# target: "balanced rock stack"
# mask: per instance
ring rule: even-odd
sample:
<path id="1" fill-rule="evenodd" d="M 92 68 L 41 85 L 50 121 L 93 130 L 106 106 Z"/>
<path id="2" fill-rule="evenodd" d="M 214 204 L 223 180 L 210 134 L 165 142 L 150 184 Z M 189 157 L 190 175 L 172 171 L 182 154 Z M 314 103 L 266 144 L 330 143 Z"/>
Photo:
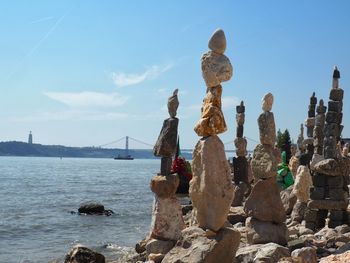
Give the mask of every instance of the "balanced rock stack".
<path id="1" fill-rule="evenodd" d="M 314 152 L 313 139 L 313 132 L 315 124 L 315 117 L 316 111 L 315 113 L 317 102 L 317 97 L 315 97 L 315 93 L 314 91 L 312 95 L 310 98 L 310 103 L 308 109 L 308 117 L 305 122 L 305 126 L 307 127 L 307 137 L 304 141 L 303 143 L 305 148 L 306 148 L 306 152 L 309 158 L 309 163 L 311 160 Z"/>
<path id="2" fill-rule="evenodd" d="M 233 72 L 232 66 L 228 58 L 223 54 L 226 48 L 226 40 L 224 32 L 219 29 L 214 33 L 209 42 L 209 46 L 210 50 L 202 56 L 201 63 L 203 77 L 207 86 L 207 92 L 202 105 L 201 119 L 199 120 L 194 129 L 199 136 L 203 136 L 196 145 L 193 154 L 192 169 L 193 173 L 193 177 L 190 183 L 189 194 L 193 203 L 194 210 L 199 227 L 211 230 L 215 232 L 222 228 L 226 221 L 233 197 L 233 186 L 231 178 L 230 168 L 225 155 L 224 145 L 217 135 L 227 130 L 226 125 L 221 108 L 221 97 L 222 91 L 221 82 L 229 80 L 232 76 Z"/>
<path id="3" fill-rule="evenodd" d="M 245 203 L 244 210 L 248 217 L 246 221 L 247 236 L 247 240 L 249 244 L 267 243 L 271 242 L 283 245 L 287 244 L 287 228 L 285 224 L 286 214 L 281 199 L 278 186 L 276 181 L 277 167 L 276 160 L 273 153 L 273 149 L 276 138 L 276 133 L 274 116 L 271 111 L 273 102 L 273 95 L 270 92 L 263 97 L 263 113 L 259 116 L 258 121 L 260 136 L 260 143 L 256 147 L 253 154 L 252 164 L 252 168 L 256 183 Z"/>
<path id="4" fill-rule="evenodd" d="M 298 149 L 299 153 L 303 153 L 305 150 L 304 143 L 303 145 L 304 141 L 304 127 L 302 123 L 300 126 L 300 134 L 298 135 L 297 144 Z"/>
<path id="5" fill-rule="evenodd" d="M 164 254 L 170 250 L 174 244 L 179 238 L 185 226 L 182 216 L 181 206 L 175 195 L 175 193 L 179 184 L 179 178 L 177 174 L 170 174 L 172 157 L 175 156 L 177 139 L 178 120 L 176 117 L 176 112 L 179 104 L 177 96 L 177 90 L 175 90 L 173 94 L 168 100 L 168 110 L 170 117 L 164 121 L 159 137 L 153 150 L 155 155 L 161 157 L 161 169 L 160 173 L 153 177 L 150 184 L 151 189 L 155 194 L 155 200 L 153 206 L 151 228 L 149 236 L 146 245 L 147 253 L 150 258 L 157 254 Z M 158 248 L 164 248 L 160 251 Z"/>
<path id="6" fill-rule="evenodd" d="M 326 122 L 324 130 L 324 143 L 323 154 L 324 160 L 317 162 L 314 166 L 314 171 L 313 180 L 314 188 L 311 193 L 311 200 L 308 204 L 308 208 L 305 215 L 306 227 L 311 229 L 320 228 L 325 225 L 325 221 L 329 211 L 329 217 L 328 226 L 332 228 L 348 222 L 347 208 L 348 204 L 348 182 L 349 168 L 345 159 L 341 156 L 337 146 L 337 141 L 339 141 L 342 129 L 342 117 L 343 95 L 344 91 L 339 86 L 340 73 L 336 67 L 333 73 L 333 83 L 329 98 L 328 107 L 328 111 L 325 118 Z"/>
<path id="7" fill-rule="evenodd" d="M 199 136 L 203 136 L 196 145 L 193 154 L 192 169 L 193 177 L 190 183 L 189 194 L 192 200 L 193 207 L 192 214 L 192 225 L 182 231 L 181 236 L 175 247 L 163 258 L 162 263 L 172 263 L 176 262 L 191 263 L 233 263 L 240 241 L 240 233 L 234 229 L 227 221 L 227 217 L 233 198 L 233 186 L 230 168 L 225 155 L 224 145 L 217 135 L 225 131 L 226 126 L 221 107 L 221 95 L 222 91 L 221 82 L 229 80 L 232 75 L 232 67 L 228 58 L 223 54 L 226 48 L 226 38 L 223 30 L 219 29 L 213 35 L 209 42 L 210 51 L 202 55 L 202 70 L 204 79 L 207 86 L 207 93 L 203 102 L 201 117 L 194 129 Z"/>
<path id="8" fill-rule="evenodd" d="M 325 119 L 325 115 L 327 107 L 324 106 L 324 103 L 322 99 L 319 101 L 319 105 L 317 108 L 317 114 L 315 118 L 315 124 L 313 133 L 313 137 L 314 153 L 310 164 L 310 168 L 314 171 L 314 166 L 320 161 L 324 159 L 323 154 L 324 134 Z"/>
<path id="9" fill-rule="evenodd" d="M 233 157 L 233 164 L 232 162 L 234 172 L 233 173 L 233 180 L 235 184 L 234 197 L 232 204 L 232 206 L 241 206 L 243 201 L 244 195 L 247 190 L 249 186 L 248 179 L 248 163 L 246 158 L 247 150 L 246 151 L 247 143 L 247 139 L 243 138 L 243 134 L 245 118 L 245 108 L 244 103 L 245 102 L 241 101 L 240 105 L 236 106 L 236 121 L 237 123 L 236 138 L 234 141 L 236 152 L 237 157 Z"/>

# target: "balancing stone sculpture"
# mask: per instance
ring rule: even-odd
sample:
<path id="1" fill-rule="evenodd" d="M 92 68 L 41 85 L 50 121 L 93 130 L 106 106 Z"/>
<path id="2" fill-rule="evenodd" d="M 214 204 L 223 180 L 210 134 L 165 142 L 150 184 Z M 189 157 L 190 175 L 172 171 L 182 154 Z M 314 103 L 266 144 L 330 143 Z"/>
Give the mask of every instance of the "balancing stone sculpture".
<path id="1" fill-rule="evenodd" d="M 224 146 L 217 134 L 224 132 L 226 128 L 224 117 L 221 108 L 221 95 L 222 91 L 221 82 L 229 80 L 232 75 L 232 67 L 228 58 L 223 54 L 226 47 L 226 40 L 224 32 L 219 28 L 210 39 L 209 44 L 210 51 L 206 53 L 202 56 L 202 70 L 204 79 L 207 86 L 207 93 L 203 102 L 201 118 L 195 127 L 195 131 L 199 136 L 203 136 L 196 145 L 193 154 L 192 169 L 193 177 L 190 183 L 189 194 L 192 200 L 193 205 L 191 226 L 182 231 L 181 236 L 176 245 L 164 258 L 162 263 L 172 263 L 176 262 L 189 263 L 230 263 L 234 262 L 236 252 L 240 242 L 240 233 L 234 229 L 226 220 L 233 198 L 233 185 L 231 175 L 230 168 L 225 155 Z"/>
<path id="2" fill-rule="evenodd" d="M 159 174 L 153 177 L 150 184 L 152 192 L 155 192 L 155 200 L 153 206 L 151 228 L 146 247 L 148 254 L 160 254 L 159 247 L 166 247 L 168 252 L 180 236 L 185 226 L 182 216 L 181 206 L 175 195 L 175 193 L 179 184 L 179 179 L 177 174 L 170 174 L 172 158 L 175 154 L 176 150 L 177 136 L 178 120 L 176 117 L 176 112 L 179 104 L 177 96 L 177 90 L 175 90 L 173 94 L 168 100 L 168 109 L 170 117 L 164 121 L 161 131 L 155 146 L 154 147 L 154 154 L 161 157 L 161 170 Z M 160 251 L 165 254 L 167 251 Z"/>
<path id="3" fill-rule="evenodd" d="M 329 97 L 328 108 L 325 118 L 323 150 L 323 159 L 313 165 L 313 183 L 314 187 L 311 193 L 311 201 L 308 202 L 308 207 L 305 213 L 306 228 L 315 229 L 321 228 L 325 225 L 327 216 L 329 211 L 329 218 L 328 227 L 332 228 L 348 222 L 348 215 L 346 210 L 348 205 L 348 183 L 349 167 L 347 164 L 347 159 L 342 156 L 338 148 L 337 143 L 340 139 L 343 126 L 341 125 L 342 121 L 342 115 L 343 97 L 344 91 L 339 86 L 339 82 L 340 74 L 336 66 L 333 73 L 333 82 Z M 321 147 L 317 150 L 320 154 Z"/>
<path id="4" fill-rule="evenodd" d="M 193 203 L 194 211 L 199 227 L 210 230 L 215 232 L 222 228 L 227 219 L 227 215 L 231 205 L 233 197 L 233 187 L 230 170 L 225 154 L 224 145 L 217 135 L 227 130 L 221 107 L 221 97 L 222 91 L 221 82 L 226 81 L 230 79 L 233 71 L 232 66 L 228 58 L 223 54 L 226 47 L 226 40 L 223 30 L 217 30 L 209 41 L 209 47 L 211 50 L 203 55 L 201 61 L 203 77 L 207 86 L 207 92 L 202 105 L 201 119 L 199 120 L 194 129 L 199 136 L 203 136 L 196 145 L 193 154 L 193 178 L 190 183 L 189 193 Z"/>
<path id="5" fill-rule="evenodd" d="M 236 138 L 234 141 L 236 152 L 237 157 L 234 157 L 232 163 L 234 172 L 233 173 L 233 180 L 235 184 L 234 194 L 234 198 L 231 206 L 241 206 L 243 202 L 244 196 L 246 192 L 250 186 L 248 182 L 248 163 L 246 158 L 247 150 L 246 151 L 247 144 L 247 140 L 243 136 L 244 125 L 245 119 L 245 108 L 244 103 L 245 102 L 241 101 L 240 105 L 236 106 L 236 119 L 237 125 L 236 134 Z"/>
<path id="6" fill-rule="evenodd" d="M 273 95 L 269 93 L 263 97 L 263 113 L 259 116 L 258 121 L 260 137 L 260 143 L 256 147 L 253 154 L 252 165 L 253 172 L 256 182 L 251 192 L 244 205 L 244 210 L 248 217 L 246 220 L 247 240 L 249 244 L 267 243 L 272 242 L 284 245 L 287 243 L 287 228 L 285 224 L 286 214 L 281 199 L 278 186 L 276 181 L 277 169 L 276 160 L 273 153 L 273 149 L 276 138 L 276 131 L 275 127 L 274 116 L 271 111 L 273 102 Z"/>

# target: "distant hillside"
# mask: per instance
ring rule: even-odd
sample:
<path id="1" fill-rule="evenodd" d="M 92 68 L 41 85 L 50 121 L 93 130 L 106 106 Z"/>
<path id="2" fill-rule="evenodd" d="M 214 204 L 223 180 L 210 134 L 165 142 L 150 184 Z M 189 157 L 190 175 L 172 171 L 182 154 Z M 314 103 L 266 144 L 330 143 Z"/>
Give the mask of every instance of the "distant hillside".
<path id="1" fill-rule="evenodd" d="M 9 142 L 0 142 L 0 156 L 25 156 L 48 157 L 69 157 L 92 158 L 113 158 L 119 154 L 124 156 L 125 152 L 124 149 L 114 148 L 116 149 L 111 149 L 95 147 L 69 147 L 58 145 L 53 145 L 31 144 L 15 141 L 11 141 Z M 153 159 L 157 158 L 153 155 L 152 149 L 130 149 L 128 153 L 136 159 Z M 185 159 L 191 159 L 191 154 L 184 153 Z"/>
<path id="2" fill-rule="evenodd" d="M 124 149 L 110 149 L 94 147 L 69 147 L 58 145 L 52 145 L 30 144 L 22 142 L 12 141 L 10 142 L 0 142 L 0 156 L 27 156 L 50 157 L 76 157 L 99 158 L 113 158 L 119 154 L 124 155 Z M 129 150 L 129 154 L 131 154 L 134 158 L 143 159 L 151 159 L 155 158 L 153 155 L 152 150 L 142 150 Z"/>

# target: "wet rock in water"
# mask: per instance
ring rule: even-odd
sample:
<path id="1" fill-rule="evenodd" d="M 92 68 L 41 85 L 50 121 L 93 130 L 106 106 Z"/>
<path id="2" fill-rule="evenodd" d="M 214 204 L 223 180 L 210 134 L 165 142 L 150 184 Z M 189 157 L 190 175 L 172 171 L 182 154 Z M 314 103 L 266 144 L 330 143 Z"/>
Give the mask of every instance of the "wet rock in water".
<path id="1" fill-rule="evenodd" d="M 172 263 L 176 262 L 189 263 L 232 263 L 239 245 L 240 239 L 240 233 L 232 228 L 228 227 L 221 228 L 213 237 L 207 237 L 206 231 L 197 227 L 189 227 L 182 231 L 182 235 L 176 245 L 163 259 L 162 263 Z"/>
<path id="2" fill-rule="evenodd" d="M 95 215 L 104 215 L 109 216 L 115 213 L 111 210 L 105 210 L 104 206 L 102 204 L 95 202 L 88 202 L 86 203 L 81 204 L 78 210 L 79 215 L 80 214 Z"/>
<path id="3" fill-rule="evenodd" d="M 94 251 L 88 248 L 80 246 L 77 246 L 72 248 L 70 252 L 66 255 L 64 263 L 105 263 L 105 257 L 101 254 Z"/>

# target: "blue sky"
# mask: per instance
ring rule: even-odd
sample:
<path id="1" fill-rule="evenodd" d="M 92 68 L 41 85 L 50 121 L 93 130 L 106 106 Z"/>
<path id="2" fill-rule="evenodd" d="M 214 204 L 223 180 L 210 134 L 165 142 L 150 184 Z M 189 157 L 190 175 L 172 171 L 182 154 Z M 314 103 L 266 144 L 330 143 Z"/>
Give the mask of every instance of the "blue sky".
<path id="1" fill-rule="evenodd" d="M 350 95 L 348 91 L 350 86 L 350 1 L 176 1 L 0 1 L 0 92 L 0 141 L 18 140 L 26 142 L 29 131 L 33 131 L 35 142 L 45 144 L 58 144 L 74 146 L 98 146 L 127 135 L 152 144 L 156 141 L 163 121 L 168 115 L 165 105 L 168 97 L 175 88 L 179 89 L 180 106 L 178 113 L 180 120 L 179 132 L 183 148 L 193 148 L 199 137 L 192 130 L 200 115 L 200 106 L 206 90 L 200 69 L 200 56 L 207 51 L 208 39 L 216 28 L 223 28 L 226 34 L 227 46 L 226 54 L 234 67 L 234 77 L 223 85 L 223 102 L 228 131 L 220 136 L 225 143 L 235 138 L 235 106 L 242 99 L 246 105 L 245 136 L 258 140 L 258 128 L 256 120 L 261 111 L 261 98 L 267 91 L 275 95 L 274 111 L 277 128 L 288 128 L 295 142 L 301 124 L 306 118 L 309 98 L 314 90 L 318 98 L 328 99 L 333 66 L 338 64 L 341 74 L 341 86 L 345 89 L 344 110 L 344 137 L 350 137 Z M 131 143 L 131 148 L 144 148 L 141 144 Z M 248 148 L 252 149 L 256 143 L 248 140 Z M 232 149 L 234 144 L 227 144 L 227 148 Z M 122 147 L 117 144 L 110 147 Z"/>

